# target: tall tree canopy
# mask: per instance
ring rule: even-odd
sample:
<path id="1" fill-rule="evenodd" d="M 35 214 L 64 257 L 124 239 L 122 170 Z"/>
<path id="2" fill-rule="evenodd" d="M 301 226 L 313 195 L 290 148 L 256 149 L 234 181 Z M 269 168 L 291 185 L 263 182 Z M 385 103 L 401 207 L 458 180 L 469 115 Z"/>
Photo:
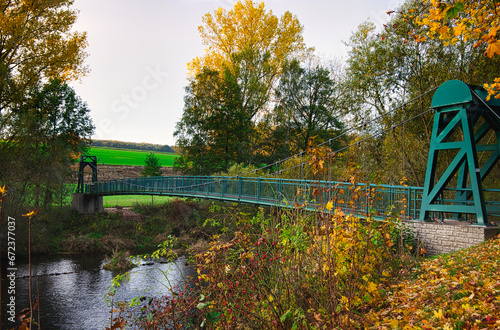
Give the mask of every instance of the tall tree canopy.
<path id="1" fill-rule="evenodd" d="M 275 112 L 276 122 L 281 124 L 282 129 L 286 129 L 286 143 L 289 149 L 289 155 L 283 155 L 288 156 L 307 149 L 310 137 L 316 136 L 324 140 L 334 137 L 342 127 L 339 119 L 341 114 L 338 96 L 341 89 L 336 81 L 331 78 L 329 70 L 319 65 L 313 65 L 306 67 L 301 67 L 299 60 L 293 60 L 285 64 L 284 71 L 276 91 L 276 107 Z"/>
<path id="2" fill-rule="evenodd" d="M 249 112 L 252 118 L 259 112 L 269 99 L 269 95 L 282 70 L 282 62 L 291 56 L 299 53 L 305 49 L 302 36 L 303 28 L 296 17 L 287 11 L 279 18 L 271 11 L 267 11 L 263 2 L 256 4 L 251 0 L 237 1 L 232 10 L 217 9 L 213 14 L 207 13 L 203 18 L 204 25 L 199 27 L 202 43 L 206 46 L 205 53 L 202 57 L 197 57 L 188 63 L 189 77 L 194 78 L 206 67 L 218 71 L 223 77 L 225 68 L 234 72 L 238 71 L 237 79 L 240 86 L 244 105 Z"/>
<path id="3" fill-rule="evenodd" d="M 86 34 L 74 31 L 73 26 L 77 18 L 77 11 L 72 8 L 73 0 L 10 0 L 0 2 L 0 177 L 0 181 L 9 187 L 9 205 L 19 207 L 28 203 L 39 205 L 50 203 L 55 190 L 61 188 L 63 182 L 71 172 L 69 166 L 73 158 L 88 144 L 93 127 L 87 106 L 66 83 L 84 75 L 87 71 L 84 61 L 86 57 L 85 48 L 87 44 Z"/>
<path id="4" fill-rule="evenodd" d="M 252 0 L 237 1 L 232 10 L 227 11 L 220 8 L 212 14 L 206 14 L 203 18 L 204 25 L 199 27 L 202 42 L 206 47 L 204 56 L 193 59 L 188 65 L 189 71 L 189 85 L 186 89 L 184 113 L 175 133 L 177 144 L 184 153 L 175 164 L 186 172 L 205 174 L 224 171 L 233 163 L 250 163 L 254 161 L 256 146 L 254 140 L 258 123 L 266 113 L 272 110 L 269 105 L 276 84 L 282 72 L 283 64 L 286 59 L 300 54 L 305 48 L 302 38 L 302 27 L 296 18 L 288 11 L 279 18 L 265 9 L 264 2 L 256 5 Z"/>
<path id="5" fill-rule="evenodd" d="M 74 0 L 10 0 L 0 2 L 0 139 L 12 141 L 15 137 L 19 128 L 12 125 L 13 110 L 23 101 L 23 97 L 31 89 L 50 78 L 58 78 L 64 81 L 76 79 L 86 73 L 87 69 L 83 62 L 86 57 L 84 50 L 87 44 L 86 34 L 73 31 L 72 28 L 77 18 L 77 12 L 71 8 Z"/>
<path id="6" fill-rule="evenodd" d="M 207 66 L 220 72 L 223 67 L 232 61 L 233 54 L 248 50 L 256 56 L 269 55 L 268 63 L 273 67 L 273 73 L 279 73 L 282 61 L 294 53 L 304 48 L 302 33 L 303 29 L 297 18 L 287 11 L 279 18 L 270 11 L 266 11 L 264 1 L 256 5 L 252 0 L 245 0 L 236 2 L 233 9 L 228 11 L 221 8 L 217 9 L 213 14 L 207 13 L 203 18 L 203 25 L 198 28 L 203 42 L 206 47 L 204 56 L 193 59 L 188 65 L 190 75 L 194 76 Z"/>

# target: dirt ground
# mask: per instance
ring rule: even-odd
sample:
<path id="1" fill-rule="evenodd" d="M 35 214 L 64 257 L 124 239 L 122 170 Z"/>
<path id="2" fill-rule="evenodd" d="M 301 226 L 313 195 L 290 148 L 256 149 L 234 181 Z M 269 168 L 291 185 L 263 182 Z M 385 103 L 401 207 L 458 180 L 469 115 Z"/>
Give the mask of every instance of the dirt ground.
<path id="1" fill-rule="evenodd" d="M 140 177 L 140 174 L 143 169 L 143 166 L 135 166 L 113 165 L 98 165 L 98 180 L 107 180 L 129 178 Z M 92 173 L 91 169 L 88 165 L 84 170 L 85 176 L 84 178 L 85 182 L 90 182 L 92 181 L 91 177 Z M 163 176 L 168 176 L 175 175 L 171 167 L 162 167 L 161 169 Z M 78 165 L 73 165 L 72 169 L 74 174 L 74 180 L 77 181 L 77 177 Z"/>
<path id="2" fill-rule="evenodd" d="M 116 207 L 114 208 L 104 208 L 104 211 L 111 214 L 121 214 L 121 216 L 127 219 L 136 220 L 136 221 L 143 220 L 146 216 L 139 213 L 135 212 L 129 207 L 125 207 L 121 208 Z"/>

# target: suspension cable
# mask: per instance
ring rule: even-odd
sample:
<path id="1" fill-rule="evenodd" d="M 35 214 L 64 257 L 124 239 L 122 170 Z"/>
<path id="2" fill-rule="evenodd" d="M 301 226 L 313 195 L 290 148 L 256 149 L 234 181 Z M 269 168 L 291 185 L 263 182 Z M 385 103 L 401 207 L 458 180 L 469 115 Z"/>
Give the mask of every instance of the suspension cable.
<path id="1" fill-rule="evenodd" d="M 416 100 L 421 98 L 437 89 L 439 87 L 435 87 L 411 99 L 394 108 L 386 113 L 364 122 L 357 126 L 353 127 L 338 135 L 318 145 L 319 146 L 325 145 L 327 143 L 330 145 L 334 141 L 344 136 L 353 131 L 357 130 L 361 127 L 366 127 L 367 125 L 387 116 L 399 109 Z M 385 129 L 369 136 L 355 143 L 339 149 L 335 150 L 334 153 L 338 153 L 367 140 L 380 135 L 389 130 L 402 125 L 433 110 L 428 108 L 428 110 L 410 118 L 402 121 L 402 122 L 396 125 L 392 125 L 389 129 Z M 242 177 L 247 174 L 253 173 L 274 166 L 278 167 L 278 165 L 296 157 L 301 157 L 307 152 L 301 151 L 293 155 L 277 161 L 258 169 L 245 172 L 242 174 L 234 176 L 228 176 L 223 179 L 231 179 Z M 171 188 L 179 189 L 187 187 L 205 186 L 212 183 L 221 182 L 222 179 L 217 179 L 215 180 L 195 185 L 173 187 Z M 280 169 L 278 174 L 281 176 L 284 172 L 300 167 L 302 167 L 309 162 L 306 161 L 286 169 Z M 119 179 L 113 178 L 109 175 L 105 173 L 105 175 L 111 179 L 131 185 L 143 188 L 151 188 L 146 186 L 135 184 Z M 123 174 L 117 172 L 111 168 L 112 173 L 113 172 L 128 180 Z M 269 173 L 261 177 L 266 177 L 277 174 L 277 173 Z M 99 158 L 97 158 L 101 163 L 109 168 L 109 165 L 105 163 Z M 485 105 L 498 117 L 498 116 L 486 103 Z"/>

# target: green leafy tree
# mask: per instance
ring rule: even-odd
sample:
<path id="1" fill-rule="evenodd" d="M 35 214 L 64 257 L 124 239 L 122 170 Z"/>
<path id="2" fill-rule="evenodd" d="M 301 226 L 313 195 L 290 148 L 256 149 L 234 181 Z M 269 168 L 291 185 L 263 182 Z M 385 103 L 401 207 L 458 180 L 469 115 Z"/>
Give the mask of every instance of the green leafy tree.
<path id="1" fill-rule="evenodd" d="M 63 182 L 72 174 L 70 167 L 90 142 L 90 137 L 94 128 L 89 114 L 90 110 L 84 102 L 78 97 L 73 89 L 58 79 L 53 79 L 43 86 L 32 88 L 22 104 L 16 109 L 11 117 L 12 123 L 19 128 L 11 141 L 5 142 L 0 152 L 0 181 L 8 185 L 15 196 L 10 200 L 18 205 L 22 205 L 29 202 L 34 203 L 36 207 L 46 206 L 53 201 L 54 193 L 63 188 Z"/>
<path id="2" fill-rule="evenodd" d="M 142 176 L 147 177 L 162 176 L 160 160 L 159 159 L 154 153 L 151 153 L 146 156 L 144 169 L 141 173 Z"/>
<path id="3" fill-rule="evenodd" d="M 275 109 L 276 122 L 280 124 L 275 132 L 281 136 L 286 130 L 286 144 L 289 148 L 289 153 L 294 154 L 307 149 L 309 140 L 315 136 L 323 141 L 337 136 L 343 126 L 339 120 L 340 114 L 337 103 L 338 97 L 335 89 L 338 85 L 330 76 L 330 71 L 324 67 L 317 65 L 303 68 L 298 60 L 294 60 L 285 64 L 284 71 L 276 91 L 276 101 L 277 105 Z"/>
<path id="4" fill-rule="evenodd" d="M 196 79 L 192 80 L 190 86 L 186 88 L 185 107 L 181 121 L 177 124 L 177 128 L 174 134 L 178 139 L 177 144 L 182 151 L 181 156 L 176 160 L 174 167 L 181 169 L 184 173 L 195 174 L 210 174 L 227 170 L 232 163 L 250 162 L 250 138 L 253 133 L 253 123 L 244 105 L 241 93 L 241 89 L 236 77 L 230 70 L 226 68 L 223 79 L 217 71 L 206 68 L 203 73 L 197 75 Z"/>

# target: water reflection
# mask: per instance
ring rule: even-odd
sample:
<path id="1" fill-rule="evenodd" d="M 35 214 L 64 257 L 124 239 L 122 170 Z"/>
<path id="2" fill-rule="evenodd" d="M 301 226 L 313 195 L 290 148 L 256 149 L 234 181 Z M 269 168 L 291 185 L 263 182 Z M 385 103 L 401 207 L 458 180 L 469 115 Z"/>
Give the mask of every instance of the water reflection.
<path id="1" fill-rule="evenodd" d="M 53 255 L 43 259 L 39 257 L 33 258 L 32 270 L 33 278 L 33 292 L 36 293 L 36 275 L 38 278 L 40 295 L 41 327 L 47 329 L 103 329 L 109 321 L 110 309 L 103 298 L 107 292 L 115 273 L 101 269 L 103 262 L 101 256 L 83 255 Z M 128 301 L 135 297 L 144 295 L 148 297 L 169 294 L 169 287 L 183 287 L 186 276 L 194 274 L 192 268 L 186 266 L 182 258 L 173 263 L 147 265 L 141 266 L 131 271 L 130 280 L 122 284 L 117 292 L 116 301 Z M 16 313 L 29 306 L 28 297 L 28 264 L 18 262 L 16 285 Z M 5 268 L 2 264 L 2 275 L 4 279 L 2 283 L 2 329 L 10 329 L 20 323 L 12 323 L 7 320 L 6 307 L 4 303 L 8 298 Z"/>

